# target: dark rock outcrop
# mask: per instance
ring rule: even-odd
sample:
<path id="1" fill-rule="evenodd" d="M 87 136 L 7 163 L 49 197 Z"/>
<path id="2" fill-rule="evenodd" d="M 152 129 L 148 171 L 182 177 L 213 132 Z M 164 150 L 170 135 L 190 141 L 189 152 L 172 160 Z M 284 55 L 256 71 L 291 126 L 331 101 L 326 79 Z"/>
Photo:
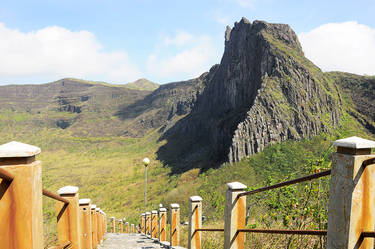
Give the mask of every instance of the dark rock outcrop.
<path id="1" fill-rule="evenodd" d="M 260 151 L 269 144 L 284 141 L 288 139 L 299 139 L 309 137 L 337 126 L 341 115 L 341 101 L 340 96 L 335 86 L 320 70 L 304 57 L 300 44 L 295 33 L 288 25 L 280 24 L 271 24 L 261 21 L 250 22 L 244 18 L 240 22 L 235 24 L 231 30 L 228 26 L 225 35 L 225 51 L 220 65 L 213 67 L 206 77 L 203 84 L 205 88 L 198 97 L 192 111 L 164 134 L 163 139 L 167 139 L 167 144 L 158 151 L 159 159 L 170 165 L 175 165 L 176 171 L 198 166 L 203 168 L 216 166 L 225 161 L 233 162 Z M 178 140 L 183 142 L 178 146 Z"/>

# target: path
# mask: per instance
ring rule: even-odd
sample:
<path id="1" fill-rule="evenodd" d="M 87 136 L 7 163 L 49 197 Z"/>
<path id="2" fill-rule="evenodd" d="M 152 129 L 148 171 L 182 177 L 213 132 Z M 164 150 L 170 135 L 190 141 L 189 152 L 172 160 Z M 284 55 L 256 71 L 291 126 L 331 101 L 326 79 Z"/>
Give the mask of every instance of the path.
<path id="1" fill-rule="evenodd" d="M 162 247 L 157 243 L 153 243 L 153 241 L 140 234 L 123 234 L 111 233 L 107 233 L 104 238 L 104 242 L 103 242 L 102 246 L 98 247 L 98 249 L 161 249 Z"/>

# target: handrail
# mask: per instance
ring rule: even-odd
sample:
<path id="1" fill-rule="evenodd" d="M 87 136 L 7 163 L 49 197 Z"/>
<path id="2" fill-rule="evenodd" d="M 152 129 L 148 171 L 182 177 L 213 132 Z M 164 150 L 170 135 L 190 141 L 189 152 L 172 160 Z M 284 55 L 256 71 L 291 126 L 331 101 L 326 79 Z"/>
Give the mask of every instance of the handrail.
<path id="1" fill-rule="evenodd" d="M 0 178 L 1 178 L 5 180 L 10 182 L 13 181 L 14 177 L 13 175 L 4 169 L 0 168 Z"/>
<path id="2" fill-rule="evenodd" d="M 282 234 L 286 234 L 303 235 L 314 235 L 323 236 L 327 235 L 327 230 L 287 230 L 269 229 L 270 230 L 262 229 L 238 229 L 237 232 L 242 232 L 261 233 Z"/>
<path id="3" fill-rule="evenodd" d="M 44 195 L 53 199 L 63 202 L 67 204 L 69 204 L 69 201 L 66 199 L 57 195 L 52 192 L 45 189 L 43 189 L 43 195 Z"/>
<path id="4" fill-rule="evenodd" d="M 64 249 L 71 245 L 71 242 L 69 241 L 66 242 L 60 245 L 50 247 L 49 249 Z"/>
<path id="5" fill-rule="evenodd" d="M 331 174 L 331 170 L 327 170 L 325 171 L 310 175 L 299 178 L 284 182 L 269 186 L 250 191 L 244 192 L 238 195 L 238 197 L 245 196 L 261 192 L 290 185 L 297 183 L 298 183 L 315 179 L 326 176 Z"/>
<path id="6" fill-rule="evenodd" d="M 224 232 L 224 229 L 222 228 L 198 228 L 200 229 L 196 229 L 194 230 L 198 232 L 202 231 L 217 232 Z"/>

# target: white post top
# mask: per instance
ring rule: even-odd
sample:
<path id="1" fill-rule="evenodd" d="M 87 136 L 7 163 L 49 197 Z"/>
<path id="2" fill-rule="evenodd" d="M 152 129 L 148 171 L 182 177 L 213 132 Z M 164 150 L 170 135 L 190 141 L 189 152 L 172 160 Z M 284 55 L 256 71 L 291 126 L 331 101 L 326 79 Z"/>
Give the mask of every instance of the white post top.
<path id="1" fill-rule="evenodd" d="M 346 138 L 337 140 L 332 143 L 335 146 L 347 148 L 356 149 L 368 149 L 375 148 L 375 141 L 373 141 L 369 140 L 354 136 Z"/>
<path id="2" fill-rule="evenodd" d="M 125 222 L 125 224 L 129 224 L 129 222 Z"/>
<path id="3" fill-rule="evenodd" d="M 112 220 L 110 221 L 112 221 L 116 218 L 112 216 L 110 219 Z"/>
<path id="4" fill-rule="evenodd" d="M 121 219 L 117 221 L 120 223 L 122 223 L 122 219 Z"/>
<path id="5" fill-rule="evenodd" d="M 176 209 L 180 208 L 179 204 L 175 203 L 173 203 L 170 205 L 172 209 Z"/>
<path id="6" fill-rule="evenodd" d="M 98 213 L 100 210 L 100 208 L 98 207 L 95 209 Z"/>
<path id="7" fill-rule="evenodd" d="M 160 208 L 159 211 L 162 212 L 166 212 L 168 210 L 165 208 Z"/>
<path id="8" fill-rule="evenodd" d="M 60 195 L 65 194 L 74 194 L 78 193 L 79 188 L 74 186 L 65 186 L 63 187 L 58 190 L 58 194 Z"/>
<path id="9" fill-rule="evenodd" d="M 157 214 L 158 213 L 157 210 L 152 210 L 151 214 L 152 213 L 153 214 Z"/>
<path id="10" fill-rule="evenodd" d="M 41 149 L 35 146 L 30 145 L 14 141 L 10 142 L 2 145 L 0 145 L 0 158 L 5 158 L 24 157 L 31 157 L 36 155 L 40 153 Z"/>
<path id="11" fill-rule="evenodd" d="M 82 205 L 89 205 L 91 201 L 91 199 L 87 198 L 85 199 L 79 199 L 79 204 Z"/>
<path id="12" fill-rule="evenodd" d="M 92 204 L 91 207 L 92 210 L 95 210 L 96 209 L 96 205 L 94 204 Z"/>
<path id="13" fill-rule="evenodd" d="M 144 213 L 147 215 L 151 215 L 151 213 L 149 212 Z"/>
<path id="14" fill-rule="evenodd" d="M 227 183 L 227 185 L 228 189 L 233 190 L 243 190 L 247 188 L 247 186 L 239 182 L 230 182 L 232 183 Z"/>
<path id="15" fill-rule="evenodd" d="M 145 213 L 142 213 L 141 216 L 145 216 Z"/>
<path id="16" fill-rule="evenodd" d="M 191 202 L 201 202 L 203 199 L 199 196 L 191 196 L 190 199 Z"/>

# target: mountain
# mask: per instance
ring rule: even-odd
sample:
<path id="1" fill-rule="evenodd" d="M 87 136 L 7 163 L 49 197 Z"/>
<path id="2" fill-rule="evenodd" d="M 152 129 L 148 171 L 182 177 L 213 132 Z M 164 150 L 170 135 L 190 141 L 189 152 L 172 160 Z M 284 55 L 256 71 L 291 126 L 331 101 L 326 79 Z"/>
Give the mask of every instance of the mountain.
<path id="1" fill-rule="evenodd" d="M 143 78 L 136 81 L 129 83 L 125 84 L 125 88 L 126 87 L 130 89 L 139 90 L 153 91 L 157 89 L 160 85 L 156 83 L 150 81 L 144 78 Z"/>
<path id="2" fill-rule="evenodd" d="M 213 67 L 208 74 L 204 83 L 205 88 L 197 99 L 191 112 L 162 136 L 168 141 L 158 152 L 159 159 L 170 165 L 176 165 L 176 171 L 198 165 L 209 168 L 220 164 L 226 161 L 233 162 L 263 150 L 267 145 L 284 141 L 290 139 L 296 140 L 313 136 L 338 126 L 343 113 L 342 97 L 337 86 L 331 78 L 305 58 L 300 44 L 295 33 L 288 25 L 280 24 L 271 24 L 261 21 L 250 22 L 244 17 L 239 23 L 235 23 L 233 29 L 227 28 L 225 36 L 225 51 L 220 64 Z M 185 141 L 182 145 L 179 141 Z"/>
<path id="3" fill-rule="evenodd" d="M 159 147 L 156 153 L 158 160 L 171 167 L 173 173 L 186 171 L 192 168 L 206 169 L 218 166 L 225 162 L 236 162 L 255 153 L 262 151 L 268 145 L 289 140 L 299 140 L 312 137 L 322 132 L 329 132 L 340 126 L 342 120 L 349 115 L 357 120 L 369 131 L 374 134 L 375 128 L 375 81 L 374 77 L 368 77 L 338 72 L 324 73 L 305 57 L 295 32 L 287 24 L 273 24 L 262 21 L 249 22 L 245 17 L 240 22 L 236 22 L 233 28 L 227 27 L 225 34 L 225 49 L 221 62 L 196 79 L 160 85 L 144 79 L 123 85 L 112 85 L 102 82 L 85 81 L 76 79 L 64 79 L 43 85 L 18 85 L 0 86 L 0 113 L 3 117 L 0 126 L 10 126 L 15 124 L 15 114 L 21 127 L 59 129 L 78 137 L 97 137 L 116 136 L 140 138 L 154 131 L 159 131 Z"/>

